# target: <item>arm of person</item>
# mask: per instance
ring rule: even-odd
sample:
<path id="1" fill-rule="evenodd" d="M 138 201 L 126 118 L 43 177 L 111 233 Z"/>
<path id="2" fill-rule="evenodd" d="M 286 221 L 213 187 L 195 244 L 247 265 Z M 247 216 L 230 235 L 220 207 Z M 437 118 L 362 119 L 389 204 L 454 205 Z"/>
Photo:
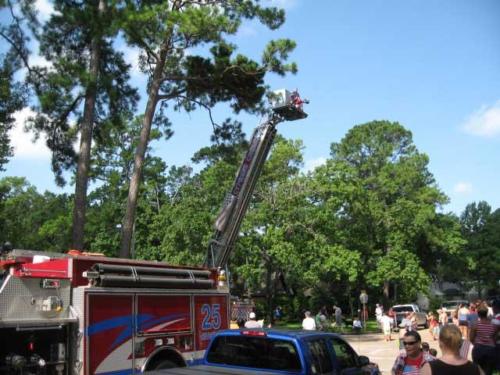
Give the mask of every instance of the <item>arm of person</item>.
<path id="1" fill-rule="evenodd" d="M 495 342 L 497 341 L 497 338 L 500 332 L 500 326 L 496 325 L 495 324 L 495 329 L 492 334 L 492 337 Z"/>
<path id="2" fill-rule="evenodd" d="M 391 370 L 391 375 L 398 375 L 402 373 L 402 370 L 404 366 L 404 359 L 400 356 L 398 356 L 395 361 Z"/>
<path id="3" fill-rule="evenodd" d="M 432 375 L 432 370 L 430 365 L 429 362 L 426 362 L 420 369 L 420 375 Z"/>
<path id="4" fill-rule="evenodd" d="M 475 325 L 471 327 L 469 334 L 469 339 L 471 343 L 475 343 L 474 342 L 476 335 L 477 331 L 477 327 Z"/>

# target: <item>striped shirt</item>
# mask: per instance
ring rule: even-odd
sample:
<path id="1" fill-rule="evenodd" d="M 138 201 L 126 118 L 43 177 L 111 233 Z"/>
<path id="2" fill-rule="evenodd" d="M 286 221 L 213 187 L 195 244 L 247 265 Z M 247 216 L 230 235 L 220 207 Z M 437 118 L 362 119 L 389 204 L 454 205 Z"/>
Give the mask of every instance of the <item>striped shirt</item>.
<path id="1" fill-rule="evenodd" d="M 474 344 L 478 344 L 488 346 L 495 346 L 494 337 L 497 327 L 489 321 L 486 322 L 479 320 L 475 326 L 476 330 L 476 334 Z"/>

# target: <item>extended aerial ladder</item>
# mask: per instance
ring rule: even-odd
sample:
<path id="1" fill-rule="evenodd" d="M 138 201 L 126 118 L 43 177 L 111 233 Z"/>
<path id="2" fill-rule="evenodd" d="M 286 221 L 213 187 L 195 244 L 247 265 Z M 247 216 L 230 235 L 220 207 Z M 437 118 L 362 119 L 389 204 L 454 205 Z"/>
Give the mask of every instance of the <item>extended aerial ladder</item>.
<path id="1" fill-rule="evenodd" d="M 215 234 L 209 245 L 205 266 L 221 269 L 225 268 L 239 232 L 241 224 L 259 176 L 276 134 L 276 127 L 280 122 L 297 120 L 306 118 L 307 114 L 303 110 L 303 104 L 309 102 L 301 99 L 297 91 L 279 90 L 274 93 L 272 100 L 272 107 L 265 121 L 255 129 L 247 152 L 241 164 L 231 191 L 226 198 L 223 206 L 215 223 Z"/>

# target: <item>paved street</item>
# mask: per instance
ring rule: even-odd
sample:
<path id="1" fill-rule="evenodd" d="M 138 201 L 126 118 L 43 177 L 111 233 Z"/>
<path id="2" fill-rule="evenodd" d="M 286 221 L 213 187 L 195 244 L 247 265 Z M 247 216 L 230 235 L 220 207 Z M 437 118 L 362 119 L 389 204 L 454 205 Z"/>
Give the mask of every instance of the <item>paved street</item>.
<path id="1" fill-rule="evenodd" d="M 377 363 L 383 374 L 389 374 L 395 359 L 399 352 L 399 333 L 393 333 L 391 342 L 385 342 L 381 333 L 379 334 L 351 335 L 342 336 L 353 346 L 359 355 L 365 355 L 369 357 L 371 361 Z M 427 329 L 418 330 L 423 342 L 428 342 L 431 348 L 438 350 L 438 356 L 440 356 L 438 342 L 433 340 Z"/>

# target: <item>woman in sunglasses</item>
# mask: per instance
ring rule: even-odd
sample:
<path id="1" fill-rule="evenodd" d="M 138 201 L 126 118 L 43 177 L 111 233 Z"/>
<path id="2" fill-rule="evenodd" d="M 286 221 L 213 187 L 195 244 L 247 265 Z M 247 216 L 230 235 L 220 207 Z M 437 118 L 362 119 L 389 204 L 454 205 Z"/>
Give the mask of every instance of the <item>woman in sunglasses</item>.
<path id="1" fill-rule="evenodd" d="M 404 347 L 404 351 L 397 357 L 391 372 L 394 375 L 419 375 L 421 369 L 425 363 L 435 360 L 436 359 L 427 352 L 423 352 L 421 345 L 421 337 L 417 331 L 410 331 L 405 333 L 402 339 L 402 343 Z"/>
<path id="2" fill-rule="evenodd" d="M 484 375 L 483 371 L 475 364 L 460 356 L 460 348 L 462 344 L 462 334 L 459 328 L 454 325 L 447 325 L 441 328 L 439 336 L 439 345 L 442 352 L 441 358 L 424 365 L 421 371 L 421 375 Z"/>

